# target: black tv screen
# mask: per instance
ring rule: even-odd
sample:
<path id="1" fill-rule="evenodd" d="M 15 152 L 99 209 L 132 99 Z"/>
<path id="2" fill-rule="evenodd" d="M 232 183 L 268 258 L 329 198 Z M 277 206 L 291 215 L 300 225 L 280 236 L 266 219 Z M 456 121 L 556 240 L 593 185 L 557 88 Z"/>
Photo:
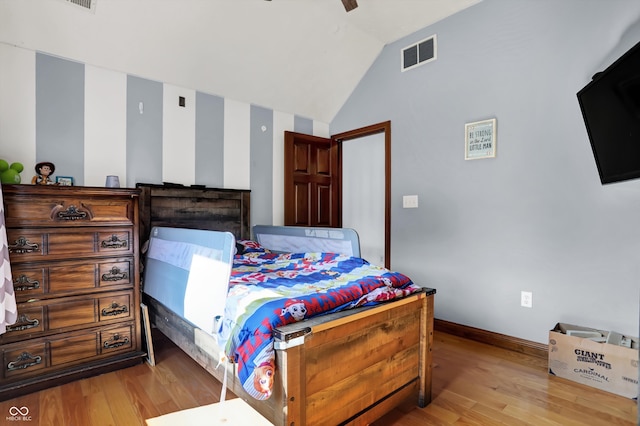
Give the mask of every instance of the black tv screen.
<path id="1" fill-rule="evenodd" d="M 640 43 L 638 43 L 602 72 L 596 74 L 593 78 L 577 95 L 602 185 L 640 177 Z"/>

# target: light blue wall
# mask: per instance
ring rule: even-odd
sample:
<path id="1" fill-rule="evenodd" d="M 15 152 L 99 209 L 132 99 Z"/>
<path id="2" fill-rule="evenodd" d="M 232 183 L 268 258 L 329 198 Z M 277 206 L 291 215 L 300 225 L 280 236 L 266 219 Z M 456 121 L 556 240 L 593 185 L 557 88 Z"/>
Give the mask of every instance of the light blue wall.
<path id="1" fill-rule="evenodd" d="M 251 205 L 251 224 L 273 224 L 273 183 L 271 178 L 273 174 L 273 110 L 252 106 L 250 114 L 250 171 Z"/>
<path id="2" fill-rule="evenodd" d="M 149 80 L 134 76 L 127 76 L 127 144 L 126 158 L 127 166 L 127 187 L 135 187 L 135 183 L 153 183 L 158 184 L 162 182 L 162 171 L 163 91 L 162 83 Z M 139 109 L 142 102 L 142 110 Z"/>
<path id="3" fill-rule="evenodd" d="M 282 218 L 274 217 L 274 206 L 283 202 L 281 195 L 282 185 L 274 172 L 274 155 L 280 155 L 284 129 L 313 134 L 315 124 L 314 120 L 287 113 L 274 114 L 272 109 L 248 104 L 249 113 L 246 117 L 232 108 L 229 114 L 224 98 L 195 90 L 195 109 L 193 122 L 187 120 L 181 121 L 164 110 L 166 83 L 124 73 L 98 69 L 81 63 L 33 51 L 36 67 L 34 84 L 36 89 L 31 103 L 37 107 L 33 123 L 37 135 L 34 145 L 35 159 L 30 160 L 25 144 L 23 154 L 10 161 L 22 161 L 28 167 L 23 180 L 32 179 L 34 160 L 53 162 L 56 166 L 55 175 L 74 176 L 76 185 L 101 186 L 104 181 L 101 174 L 99 181 L 86 182 L 85 170 L 104 161 L 121 161 L 127 177 L 121 180 L 122 186 L 133 187 L 138 183 L 160 184 L 167 179 L 167 167 L 173 167 L 173 163 L 165 161 L 166 152 L 175 152 L 176 144 L 185 151 L 194 147 L 194 159 L 187 155 L 175 163 L 175 167 L 192 168 L 194 180 L 176 183 L 205 185 L 209 187 L 231 188 L 225 182 L 225 167 L 232 172 L 237 169 L 247 170 L 252 201 L 252 224 L 282 223 Z M 113 145 L 109 148 L 112 139 L 93 138 L 85 134 L 85 124 L 94 136 L 98 132 L 87 123 L 97 123 L 106 127 L 123 128 L 121 140 L 113 140 Z M 247 154 L 240 157 L 247 164 L 225 164 L 224 150 L 247 144 Z M 110 98 L 103 104 L 95 91 L 101 80 L 112 89 L 101 94 Z M 8 117 L 4 122 L 16 127 L 14 134 L 26 125 Z M 114 160 L 104 160 L 96 151 L 114 152 Z M 0 152 L 4 152 L 11 141 L 0 138 Z M 87 68 L 92 71 L 93 83 L 85 86 Z M 87 108 L 87 97 L 103 108 L 96 107 Z M 168 137 L 163 133 L 184 134 L 184 138 Z M 28 84 L 20 80 L 8 84 Z M 233 129 L 225 131 L 227 121 Z M 247 141 L 243 130 L 248 127 Z M 85 152 L 93 153 L 85 158 Z M 27 70 L 22 75 L 29 76 Z"/>
<path id="4" fill-rule="evenodd" d="M 633 0 L 487 0 L 386 47 L 331 124 L 332 134 L 387 120 L 392 121 L 392 151 L 391 268 L 405 272 L 420 285 L 437 288 L 435 318 L 544 343 L 556 322 L 565 322 L 638 335 L 638 302 L 640 275 L 640 180 L 601 187 L 576 96 L 629 27 L 640 19 L 640 2 Z M 464 124 L 490 118 L 497 118 L 497 158 L 464 161 Z M 404 73 L 400 72 L 400 49 L 437 33 L 437 60 Z M 419 195 L 419 209 L 402 209 L 402 195 Z M 520 307 L 520 291 L 533 291 L 533 309 Z"/>
<path id="5" fill-rule="evenodd" d="M 36 58 L 36 112 L 36 161 L 49 161 L 55 165 L 54 175 L 71 176 L 76 179 L 75 185 L 82 185 L 84 172 L 83 162 L 84 154 L 84 65 L 55 57 L 37 53 Z M 28 183 L 35 170 L 25 170 L 22 178 L 24 183 Z"/>
<path id="6" fill-rule="evenodd" d="M 313 120 L 304 117 L 296 116 L 294 120 L 294 131 L 298 133 L 313 134 Z"/>
<path id="7" fill-rule="evenodd" d="M 196 134 L 196 184 L 204 184 L 209 186 L 223 188 L 224 182 L 224 98 L 217 96 L 196 92 Z"/>

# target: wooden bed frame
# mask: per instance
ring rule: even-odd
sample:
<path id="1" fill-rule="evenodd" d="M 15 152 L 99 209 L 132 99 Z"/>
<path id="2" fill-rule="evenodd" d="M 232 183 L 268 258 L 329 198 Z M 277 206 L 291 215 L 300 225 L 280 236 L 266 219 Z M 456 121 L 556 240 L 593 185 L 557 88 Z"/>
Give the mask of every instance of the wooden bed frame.
<path id="1" fill-rule="evenodd" d="M 276 375 L 273 395 L 266 401 L 257 400 L 247 394 L 237 378 L 233 364 L 225 371 L 224 364 L 219 365 L 218 352 L 213 338 L 144 293 L 143 301 L 148 305 L 151 322 L 166 336 L 221 382 L 226 382 L 229 389 L 248 403 L 276 426 L 330 425 L 346 424 L 355 425 L 369 424 L 402 403 L 410 401 L 422 408 L 431 402 L 433 325 L 435 289 L 425 289 L 420 292 L 399 300 L 310 319 L 275 329 Z M 245 218 L 238 218 L 239 223 L 247 223 Z"/>

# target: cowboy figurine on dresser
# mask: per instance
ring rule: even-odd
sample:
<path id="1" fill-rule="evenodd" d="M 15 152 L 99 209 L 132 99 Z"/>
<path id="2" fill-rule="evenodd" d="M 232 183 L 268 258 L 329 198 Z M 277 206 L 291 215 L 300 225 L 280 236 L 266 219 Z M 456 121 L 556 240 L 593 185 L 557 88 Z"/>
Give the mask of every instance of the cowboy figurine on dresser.
<path id="1" fill-rule="evenodd" d="M 35 168 L 36 174 L 32 179 L 31 183 L 39 185 L 55 185 L 56 183 L 52 180 L 52 176 L 55 170 L 55 165 L 50 162 L 41 162 L 36 164 Z"/>

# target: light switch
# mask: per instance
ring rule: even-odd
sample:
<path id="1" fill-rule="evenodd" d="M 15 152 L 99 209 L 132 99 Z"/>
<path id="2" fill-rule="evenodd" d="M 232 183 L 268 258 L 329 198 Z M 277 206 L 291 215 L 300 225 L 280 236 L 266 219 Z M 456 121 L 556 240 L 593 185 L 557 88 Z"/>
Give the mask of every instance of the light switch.
<path id="1" fill-rule="evenodd" d="M 403 208 L 418 208 L 418 196 L 416 195 L 407 195 L 403 196 Z"/>

